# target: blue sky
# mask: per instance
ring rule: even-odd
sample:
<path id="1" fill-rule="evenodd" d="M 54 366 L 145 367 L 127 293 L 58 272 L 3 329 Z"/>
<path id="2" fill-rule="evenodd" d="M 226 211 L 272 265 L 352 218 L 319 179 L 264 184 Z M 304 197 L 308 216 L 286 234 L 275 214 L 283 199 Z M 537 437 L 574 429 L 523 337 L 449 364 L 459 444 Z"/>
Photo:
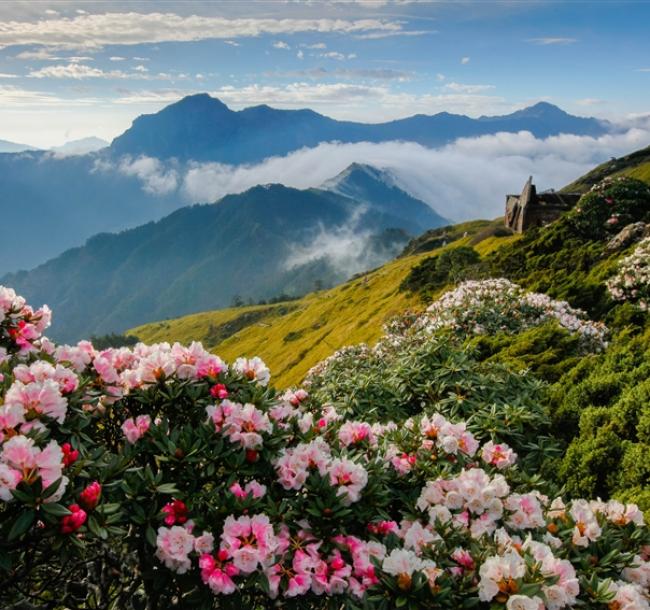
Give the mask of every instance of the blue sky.
<path id="1" fill-rule="evenodd" d="M 502 114 L 544 99 L 574 113 L 618 119 L 650 113 L 650 2 L 419 2 L 374 0 L 350 2 L 290 1 L 242 2 L 117 2 L 0 2 L 0 138 L 40 146 L 50 146 L 92 134 L 109 140 L 127 128 L 136 115 L 157 110 L 187 94 L 206 90 L 236 109 L 262 103 L 285 108 L 309 107 L 336 118 L 377 122 L 417 113 Z"/>

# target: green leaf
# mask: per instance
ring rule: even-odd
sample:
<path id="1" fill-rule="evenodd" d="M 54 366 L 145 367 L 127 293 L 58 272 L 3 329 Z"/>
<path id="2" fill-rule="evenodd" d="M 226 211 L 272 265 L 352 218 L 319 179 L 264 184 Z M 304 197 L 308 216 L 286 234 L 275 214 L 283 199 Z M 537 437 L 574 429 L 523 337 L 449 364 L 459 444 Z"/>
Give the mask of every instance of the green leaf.
<path id="1" fill-rule="evenodd" d="M 8 535 L 8 540 L 10 541 L 16 539 L 28 530 L 34 521 L 36 513 L 34 510 L 29 510 L 22 513 L 14 523 Z"/>
<path id="2" fill-rule="evenodd" d="M 60 504 L 56 503 L 45 503 L 40 506 L 40 509 L 44 512 L 57 517 L 69 515 L 72 513 L 66 507 Z"/>
<path id="3" fill-rule="evenodd" d="M 171 494 L 178 493 L 178 489 L 176 488 L 175 484 L 171 483 L 167 483 L 156 486 L 156 489 L 158 493 L 167 494 Z"/>
<path id="4" fill-rule="evenodd" d="M 44 499 L 48 498 L 54 494 L 59 488 L 61 484 L 63 478 L 59 478 L 48 486 L 42 491 L 41 496 Z"/>
<path id="5" fill-rule="evenodd" d="M 154 547 L 156 546 L 156 533 L 154 529 L 150 526 L 148 526 L 146 530 L 146 539 L 151 546 Z"/>

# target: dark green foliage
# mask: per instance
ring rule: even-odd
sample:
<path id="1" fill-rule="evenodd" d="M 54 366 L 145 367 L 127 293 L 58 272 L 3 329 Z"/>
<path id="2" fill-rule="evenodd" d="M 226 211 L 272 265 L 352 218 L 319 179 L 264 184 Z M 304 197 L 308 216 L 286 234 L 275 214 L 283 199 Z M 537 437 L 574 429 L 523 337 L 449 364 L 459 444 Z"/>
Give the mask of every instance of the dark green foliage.
<path id="1" fill-rule="evenodd" d="M 586 310 L 594 319 L 604 319 L 615 305 L 608 295 L 604 281 L 614 273 L 621 252 L 608 253 L 605 248 L 610 231 L 605 224 L 613 209 L 620 210 L 622 220 L 616 225 L 616 232 L 627 223 L 650 218 L 650 187 L 637 180 L 625 178 L 612 183 L 607 182 L 599 186 L 598 190 L 584 196 L 576 208 L 548 227 L 529 231 L 518 241 L 504 246 L 486 258 L 486 262 L 491 276 L 504 276 L 531 290 L 546 293 L 555 298 L 568 301 L 571 305 Z M 607 203 L 607 199 L 614 201 L 614 208 Z"/>
<path id="2" fill-rule="evenodd" d="M 481 257 L 472 247 L 461 246 L 446 250 L 438 255 L 426 259 L 412 269 L 400 286 L 400 289 L 412 292 L 419 292 L 424 298 L 448 284 L 457 283 L 476 275 Z"/>
<path id="3" fill-rule="evenodd" d="M 580 199 L 579 203 L 566 217 L 580 236 L 587 239 L 602 239 L 614 234 L 629 223 L 650 220 L 650 186 L 641 181 L 630 178 L 619 177 L 606 179 L 594 187 Z"/>
<path id="4" fill-rule="evenodd" d="M 110 348 L 127 347 L 136 345 L 140 340 L 136 335 L 127 335 L 112 333 L 101 336 L 92 336 L 90 340 L 96 350 L 102 350 Z"/>
<path id="5" fill-rule="evenodd" d="M 513 370 L 528 370 L 537 377 L 549 382 L 554 382 L 584 358 L 578 336 L 569 332 L 553 321 L 514 335 L 503 333 L 492 335 L 482 335 L 470 340 L 469 344 L 476 348 L 480 357 L 490 361 L 498 361 L 507 365 Z"/>
<path id="6" fill-rule="evenodd" d="M 327 362 L 326 368 L 311 376 L 309 389 L 312 396 L 321 402 L 334 404 L 338 411 L 353 419 L 358 418 L 367 421 L 399 421 L 422 412 L 442 414 L 453 419 L 466 419 L 478 438 L 485 440 L 493 435 L 508 442 L 519 452 L 525 447 L 530 461 L 540 458 L 530 444 L 545 442 L 543 438 L 548 429 L 548 419 L 541 405 L 545 387 L 532 376 L 515 372 L 498 362 L 480 362 L 473 349 L 460 345 L 449 336 L 444 334 L 426 340 L 408 339 L 396 346 L 374 351 L 362 346 L 347 348 Z M 548 449 L 553 454 L 551 442 Z"/>
<path id="7" fill-rule="evenodd" d="M 646 512 L 650 508 L 650 365 L 650 324 L 643 333 L 622 332 L 605 353 L 584 359 L 560 379 L 550 390 L 549 401 L 554 436 L 567 442 L 569 446 L 558 471 L 558 481 L 565 484 L 569 493 L 592 497 L 608 497 L 613 495 L 638 503 Z"/>

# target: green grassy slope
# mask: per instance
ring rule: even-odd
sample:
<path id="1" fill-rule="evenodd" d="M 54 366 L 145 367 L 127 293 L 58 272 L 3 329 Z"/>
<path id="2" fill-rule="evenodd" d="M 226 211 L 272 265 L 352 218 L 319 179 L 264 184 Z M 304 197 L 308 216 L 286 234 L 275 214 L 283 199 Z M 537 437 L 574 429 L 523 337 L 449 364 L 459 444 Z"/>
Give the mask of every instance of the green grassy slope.
<path id="1" fill-rule="evenodd" d="M 585 192 L 602 179 L 608 176 L 627 176 L 642 180 L 650 184 L 650 146 L 620 158 L 615 158 L 598 166 L 563 189 L 568 192 Z"/>
<path id="2" fill-rule="evenodd" d="M 282 387 L 298 383 L 311 367 L 345 345 L 363 342 L 371 343 L 379 339 L 383 322 L 406 309 L 422 307 L 419 297 L 399 290 L 399 286 L 409 271 L 423 259 L 444 249 L 474 243 L 481 254 L 486 254 L 502 244 L 516 240 L 515 236 L 495 237 L 494 232 L 501 222 L 476 221 L 454 226 L 453 237 L 459 237 L 445 246 L 427 252 L 400 258 L 332 289 L 309 294 L 299 300 L 286 303 L 225 309 L 191 315 L 176 319 L 143 325 L 128 331 L 146 342 L 169 341 L 191 342 L 196 339 L 228 361 L 237 357 L 260 355 L 273 371 L 275 385 Z"/>

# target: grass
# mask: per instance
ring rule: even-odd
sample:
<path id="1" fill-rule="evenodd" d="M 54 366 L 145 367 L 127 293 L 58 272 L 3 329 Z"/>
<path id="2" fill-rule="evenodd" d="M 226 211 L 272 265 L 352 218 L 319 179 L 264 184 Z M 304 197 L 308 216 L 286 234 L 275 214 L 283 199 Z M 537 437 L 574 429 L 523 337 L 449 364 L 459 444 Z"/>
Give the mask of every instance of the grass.
<path id="1" fill-rule="evenodd" d="M 343 346 L 362 342 L 373 343 L 381 336 L 383 323 L 408 308 L 418 309 L 424 306 L 417 295 L 399 291 L 399 286 L 411 269 L 425 258 L 435 255 L 444 249 L 440 248 L 425 253 L 399 258 L 379 268 L 331 289 L 308 294 L 303 298 L 290 303 L 292 309 L 285 303 L 225 309 L 195 314 L 176 319 L 147 324 L 128 331 L 147 343 L 164 341 L 188 343 L 196 339 L 229 362 L 240 356 L 260 355 L 271 369 L 276 387 L 285 387 L 298 384 L 310 368 Z M 515 240 L 520 236 L 495 237 L 491 232 L 483 230 L 480 242 L 474 246 L 483 256 L 505 243 Z M 445 248 L 466 245 L 478 238 L 477 229 L 484 229 L 484 224 L 477 226 L 467 222 L 467 236 L 454 241 Z M 227 335 L 223 340 L 214 342 L 214 338 Z"/>

